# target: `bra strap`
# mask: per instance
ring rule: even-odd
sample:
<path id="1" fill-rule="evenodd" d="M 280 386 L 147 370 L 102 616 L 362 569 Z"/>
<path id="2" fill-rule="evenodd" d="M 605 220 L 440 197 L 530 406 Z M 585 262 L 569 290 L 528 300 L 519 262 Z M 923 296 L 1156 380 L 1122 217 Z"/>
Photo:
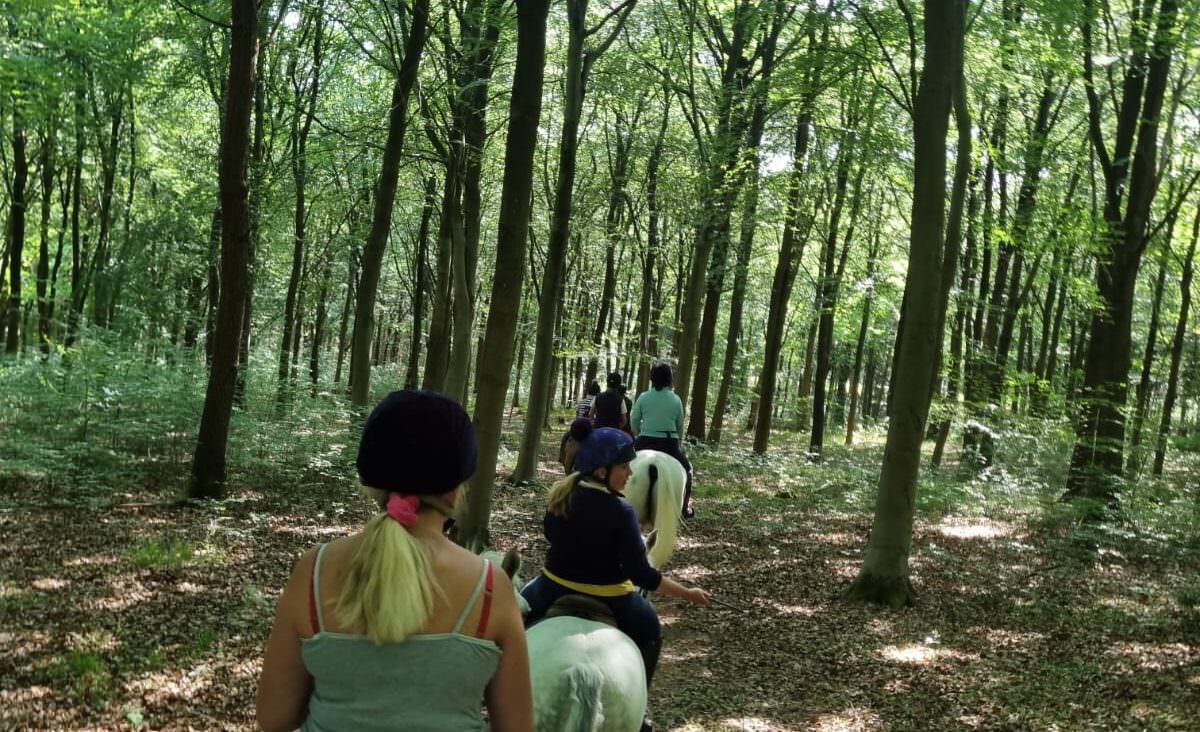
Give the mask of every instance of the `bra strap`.
<path id="1" fill-rule="evenodd" d="M 479 624 L 475 635 L 479 638 L 483 638 L 486 631 L 489 618 L 493 592 L 493 575 L 494 565 L 488 561 L 487 568 L 487 573 Z"/>
<path id="2" fill-rule="evenodd" d="M 319 570 L 326 544 L 322 543 L 318 547 L 317 555 L 314 560 L 309 589 L 309 609 L 311 626 L 314 635 L 323 631 L 323 618 L 320 604 L 318 600 L 320 595 L 319 586 Z"/>
<path id="3" fill-rule="evenodd" d="M 490 603 L 490 595 L 492 564 L 486 559 L 482 559 L 483 565 L 476 586 L 464 606 L 462 611 L 452 632 L 456 634 L 461 633 L 468 616 L 480 594 L 486 590 L 485 605 Z"/>

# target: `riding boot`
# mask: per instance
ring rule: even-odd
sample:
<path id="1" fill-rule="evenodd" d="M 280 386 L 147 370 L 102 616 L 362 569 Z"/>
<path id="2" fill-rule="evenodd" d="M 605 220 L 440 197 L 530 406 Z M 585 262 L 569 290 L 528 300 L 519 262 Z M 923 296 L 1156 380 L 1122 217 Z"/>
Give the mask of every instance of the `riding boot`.
<path id="1" fill-rule="evenodd" d="M 646 682 L 647 688 L 647 696 L 649 696 L 649 691 L 652 679 L 656 668 L 662 645 L 662 638 L 638 644 L 638 648 L 641 653 L 645 667 Z M 639 732 L 653 732 L 653 724 L 647 715 L 644 718 Z"/>
<path id="2" fill-rule="evenodd" d="M 693 476 L 692 471 L 688 470 L 685 485 L 682 514 L 684 518 L 690 518 L 694 517 L 694 509 L 692 505 L 692 490 Z"/>

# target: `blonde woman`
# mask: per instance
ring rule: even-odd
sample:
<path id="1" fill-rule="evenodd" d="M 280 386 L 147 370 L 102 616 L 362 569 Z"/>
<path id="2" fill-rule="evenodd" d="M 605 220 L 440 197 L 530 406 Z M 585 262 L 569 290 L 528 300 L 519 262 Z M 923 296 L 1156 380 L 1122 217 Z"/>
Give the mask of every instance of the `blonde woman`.
<path id="1" fill-rule="evenodd" d="M 475 471 L 476 447 L 472 422 L 458 403 L 428 391 L 396 391 L 384 398 L 365 423 L 357 459 L 358 475 L 382 509 L 361 531 L 309 550 L 298 560 L 280 599 L 259 682 L 257 718 L 262 730 L 318 732 L 329 730 L 463 732 L 485 729 L 481 707 L 486 705 L 493 732 L 526 732 L 533 729 L 528 657 L 522 620 L 506 573 L 449 540 L 441 531 L 460 495 L 461 485 Z"/>

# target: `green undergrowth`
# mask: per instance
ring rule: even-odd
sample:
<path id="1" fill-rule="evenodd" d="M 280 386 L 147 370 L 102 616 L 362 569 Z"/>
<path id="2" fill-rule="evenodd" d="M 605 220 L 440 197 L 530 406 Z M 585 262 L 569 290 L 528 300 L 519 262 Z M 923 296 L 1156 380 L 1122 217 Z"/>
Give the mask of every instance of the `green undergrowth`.
<path id="1" fill-rule="evenodd" d="M 109 505 L 148 500 L 174 500 L 182 495 L 188 478 L 206 382 L 203 353 L 162 347 L 153 355 L 132 351 L 113 334 L 91 330 L 77 348 L 48 357 L 0 361 L 0 508 L 27 505 Z M 699 501 L 732 513 L 770 514 L 772 506 L 869 515 L 873 512 L 887 425 L 867 423 L 860 428 L 854 445 L 846 446 L 838 425 L 831 425 L 820 461 L 808 459 L 808 434 L 776 429 L 766 455 L 752 452 L 749 433 L 730 430 L 721 446 L 692 445 L 687 449 L 698 470 L 696 488 Z M 228 446 L 231 496 L 243 490 L 271 493 L 352 481 L 354 445 L 361 416 L 349 403 L 342 384 L 297 382 L 282 398 L 278 392 L 274 355 L 260 351 L 251 360 L 245 401 L 234 410 Z M 916 517 L 934 522 L 945 516 L 1030 517 L 1051 534 L 1077 535 L 1087 513 L 1059 502 L 1074 433 L 1068 421 L 991 415 L 996 440 L 996 462 L 982 470 L 961 456 L 959 431 L 952 432 L 941 467 L 931 466 L 932 441 L 926 441 L 915 497 Z M 1173 451 L 1167 477 L 1123 480 L 1119 506 L 1101 521 L 1089 520 L 1092 544 L 1132 538 L 1194 549 L 1200 517 L 1200 487 L 1192 477 L 1200 472 L 1197 454 Z M 502 475 L 515 467 L 524 413 L 519 409 L 508 409 L 498 466 Z M 556 410 L 544 438 L 545 457 L 551 457 L 570 418 L 569 410 Z M 371 384 L 378 395 L 397 387 L 402 379 L 393 366 L 375 368 Z M 170 563 L 178 547 L 167 548 L 142 560 L 151 564 Z"/>

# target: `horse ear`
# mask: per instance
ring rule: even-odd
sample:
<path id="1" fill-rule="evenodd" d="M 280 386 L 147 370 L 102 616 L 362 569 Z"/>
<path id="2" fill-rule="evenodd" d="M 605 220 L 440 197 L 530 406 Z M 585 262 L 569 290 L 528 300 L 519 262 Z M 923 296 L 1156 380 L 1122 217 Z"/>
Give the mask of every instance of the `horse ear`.
<path id="1" fill-rule="evenodd" d="M 511 549 L 506 552 L 502 561 L 501 566 L 510 579 L 516 577 L 521 564 L 521 559 L 519 554 L 514 550 Z"/>

